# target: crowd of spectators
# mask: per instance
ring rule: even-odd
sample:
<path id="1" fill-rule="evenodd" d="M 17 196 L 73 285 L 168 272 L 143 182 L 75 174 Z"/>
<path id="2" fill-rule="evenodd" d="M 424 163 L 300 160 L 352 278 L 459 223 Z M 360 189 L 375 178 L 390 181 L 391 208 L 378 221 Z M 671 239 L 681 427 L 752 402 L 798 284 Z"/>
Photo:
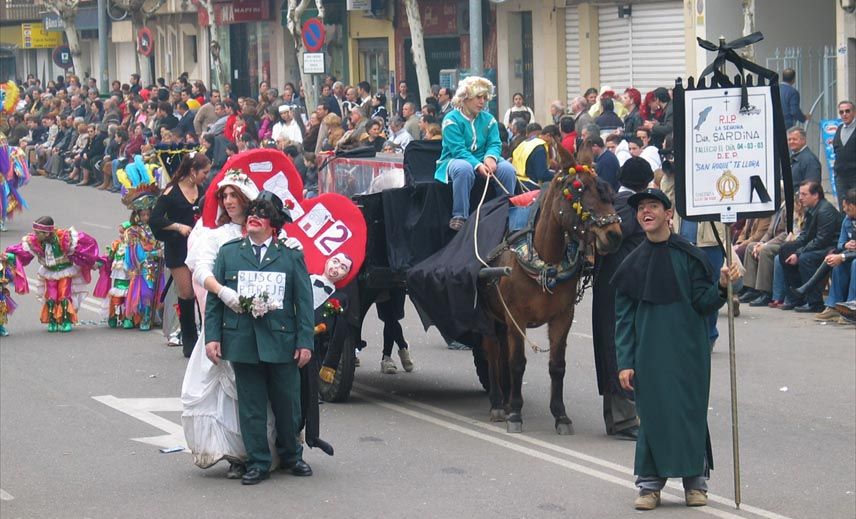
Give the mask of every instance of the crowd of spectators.
<path id="1" fill-rule="evenodd" d="M 236 97 L 226 85 L 224 94 L 184 75 L 169 83 L 160 77 L 154 85 L 143 85 L 138 75 L 132 73 L 127 82 L 113 81 L 106 96 L 100 95 L 95 78 L 82 82 L 75 76 L 60 77 L 44 86 L 32 76 L 23 84 L 21 110 L 7 118 L 4 129 L 10 143 L 26 149 L 32 172 L 72 184 L 119 192 L 116 172 L 137 154 L 147 157 L 161 149 L 200 148 L 211 159 L 213 177 L 231 155 L 257 147 L 275 147 L 290 155 L 303 178 L 308 197 L 316 193 L 318 165 L 325 155 L 363 149 L 368 153 L 402 154 L 412 140 L 441 140 L 443 118 L 452 111 L 453 89 L 432 85 L 420 104 L 403 80 L 391 97 L 364 81 L 350 86 L 328 74 L 323 80 L 316 109 L 309 113 L 303 88 L 287 82 L 280 91 L 263 81 L 256 97 Z M 591 158 L 600 177 L 618 191 L 620 167 L 631 157 L 643 158 L 655 173 L 653 184 L 670 192 L 673 118 L 671 92 L 661 87 L 644 94 L 632 87 L 618 93 L 606 86 L 586 90 L 567 105 L 557 100 L 548 105 L 549 119 L 542 126 L 521 92 L 512 94 L 512 104 L 498 123 L 503 157 L 515 166 L 519 183 L 527 189 L 551 178 L 559 163 L 559 147 Z M 855 186 L 852 102 L 844 101 L 838 105 L 844 124 L 836 137 L 840 157 L 837 164 L 838 209 L 819 202 L 824 199 L 820 161 L 807 146 L 805 130 L 799 124 L 787 130 L 793 173 L 793 194 L 807 191 L 809 196 L 797 198 L 797 221 L 811 225 L 784 236 L 782 214 L 738 223 L 734 236 L 739 258 L 750 269 L 740 300 L 752 305 L 811 311 L 830 316 L 814 291 L 802 298 L 786 289 L 776 293 L 774 276 L 778 275 L 789 289 L 811 277 L 809 270 L 823 262 L 827 251 L 835 250 L 849 189 Z M 675 230 L 703 249 L 710 248 L 713 263 L 724 261 L 706 227 L 676 221 Z M 804 244 L 793 254 L 804 259 L 780 258 L 774 253 L 789 240 L 811 243 L 810 250 L 822 250 L 818 258 L 807 256 Z M 816 238 L 817 204 L 830 222 Z M 807 117 L 801 113 L 786 115 L 786 120 L 803 121 Z M 791 83 L 782 87 L 795 91 Z M 851 217 L 842 222 L 852 225 Z"/>

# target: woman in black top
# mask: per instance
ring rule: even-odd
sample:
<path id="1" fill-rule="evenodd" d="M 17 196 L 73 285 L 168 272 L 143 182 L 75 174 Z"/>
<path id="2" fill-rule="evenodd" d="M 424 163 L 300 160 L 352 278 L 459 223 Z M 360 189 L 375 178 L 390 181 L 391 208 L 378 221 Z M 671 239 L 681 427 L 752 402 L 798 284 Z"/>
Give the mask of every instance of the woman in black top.
<path id="1" fill-rule="evenodd" d="M 185 156 L 167 187 L 157 201 L 152 211 L 149 223 L 156 238 L 164 242 L 164 251 L 165 265 L 169 269 L 178 294 L 179 314 L 184 355 L 189 358 L 197 339 L 197 331 L 195 317 L 195 300 L 190 269 L 184 264 L 187 254 L 187 238 L 193 228 L 197 204 L 202 192 L 200 188 L 211 168 L 211 162 L 205 154 L 200 152 L 191 152 Z"/>

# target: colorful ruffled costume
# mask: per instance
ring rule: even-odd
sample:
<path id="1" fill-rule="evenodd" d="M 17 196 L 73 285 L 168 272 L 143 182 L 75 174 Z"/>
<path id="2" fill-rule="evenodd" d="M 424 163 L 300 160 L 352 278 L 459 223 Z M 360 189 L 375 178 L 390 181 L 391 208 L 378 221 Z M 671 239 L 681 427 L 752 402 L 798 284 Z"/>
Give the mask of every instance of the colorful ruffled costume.
<path id="1" fill-rule="evenodd" d="M 132 328 L 136 323 L 143 332 L 151 328 L 152 316 L 163 289 L 163 259 L 162 243 L 155 238 L 148 224 L 148 216 L 158 197 L 159 190 L 151 169 L 144 164 L 140 156 L 136 156 L 134 161 L 126 166 L 123 175 L 118 177 L 126 192 L 121 201 L 132 211 L 130 224 L 124 235 L 125 250 L 124 257 L 124 268 L 128 275 L 128 284 L 125 299 L 125 315 L 124 328 Z"/>
<path id="2" fill-rule="evenodd" d="M 4 224 L 6 220 L 11 219 L 16 214 L 21 212 L 27 207 L 27 203 L 20 193 L 20 188 L 29 181 L 30 175 L 27 163 L 26 153 L 20 147 L 9 146 L 6 136 L 0 132 L 0 227 Z"/>
<path id="3" fill-rule="evenodd" d="M 5 256 L 0 255 L 0 338 L 10 335 L 5 327 L 8 322 L 8 316 L 14 312 L 16 305 L 11 297 L 8 285 L 13 282 L 13 270 L 9 262 L 7 262 Z"/>
<path id="4" fill-rule="evenodd" d="M 49 332 L 69 332 L 78 321 L 77 310 L 86 292 L 86 287 L 91 281 L 91 270 L 100 267 L 100 276 L 93 295 L 102 299 L 108 294 L 110 278 L 108 259 L 99 255 L 99 246 L 94 238 L 73 228 L 58 229 L 51 225 L 34 223 L 32 232 L 23 237 L 20 243 L 9 246 L 6 250 L 8 262 L 14 262 L 13 275 L 15 289 L 18 294 L 29 293 L 29 285 L 24 267 L 36 258 L 40 264 L 37 276 L 36 288 L 42 301 L 41 322 L 47 324 Z M 47 239 L 39 240 L 39 234 Z"/>
<path id="5" fill-rule="evenodd" d="M 125 232 L 130 226 L 130 222 L 123 222 L 121 237 L 113 241 L 107 250 L 107 257 L 110 262 L 111 274 L 111 286 L 109 291 L 108 324 L 109 328 L 115 328 L 121 323 L 125 325 L 127 320 L 127 328 L 133 328 L 133 321 L 125 319 L 125 298 L 128 290 L 129 280 L 125 262 L 126 251 Z"/>

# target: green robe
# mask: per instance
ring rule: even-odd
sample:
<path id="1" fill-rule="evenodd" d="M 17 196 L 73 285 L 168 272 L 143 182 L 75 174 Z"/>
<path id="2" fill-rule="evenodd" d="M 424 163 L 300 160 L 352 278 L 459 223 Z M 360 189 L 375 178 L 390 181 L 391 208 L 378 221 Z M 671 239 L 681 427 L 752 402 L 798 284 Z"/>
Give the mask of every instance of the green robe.
<path id="1" fill-rule="evenodd" d="M 635 458 L 635 474 L 639 476 L 676 477 L 691 477 L 705 474 L 705 457 L 713 469 L 707 421 L 710 379 L 710 351 L 706 317 L 724 304 L 717 284 L 713 283 L 703 262 L 669 243 L 669 251 L 680 300 L 667 304 L 656 304 L 632 298 L 620 290 L 616 292 L 616 342 L 618 370 L 635 369 L 633 382 L 640 425 Z"/>

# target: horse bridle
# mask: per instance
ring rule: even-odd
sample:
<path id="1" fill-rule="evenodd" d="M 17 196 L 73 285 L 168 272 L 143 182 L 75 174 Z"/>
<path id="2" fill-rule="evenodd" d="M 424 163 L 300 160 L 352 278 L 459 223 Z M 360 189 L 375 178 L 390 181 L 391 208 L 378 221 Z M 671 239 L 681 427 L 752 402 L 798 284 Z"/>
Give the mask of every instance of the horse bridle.
<path id="1" fill-rule="evenodd" d="M 621 217 L 616 213 L 612 213 L 605 215 L 596 215 L 583 204 L 583 194 L 585 190 L 585 185 L 578 177 L 579 174 L 585 172 L 592 173 L 591 168 L 586 165 L 576 165 L 568 169 L 566 174 L 555 179 L 558 183 L 565 184 L 562 193 L 565 199 L 571 202 L 572 207 L 576 212 L 579 219 L 586 228 L 593 224 L 598 227 L 602 227 L 616 223 L 621 223 Z M 577 230 L 577 225 L 575 225 L 573 230 Z"/>

